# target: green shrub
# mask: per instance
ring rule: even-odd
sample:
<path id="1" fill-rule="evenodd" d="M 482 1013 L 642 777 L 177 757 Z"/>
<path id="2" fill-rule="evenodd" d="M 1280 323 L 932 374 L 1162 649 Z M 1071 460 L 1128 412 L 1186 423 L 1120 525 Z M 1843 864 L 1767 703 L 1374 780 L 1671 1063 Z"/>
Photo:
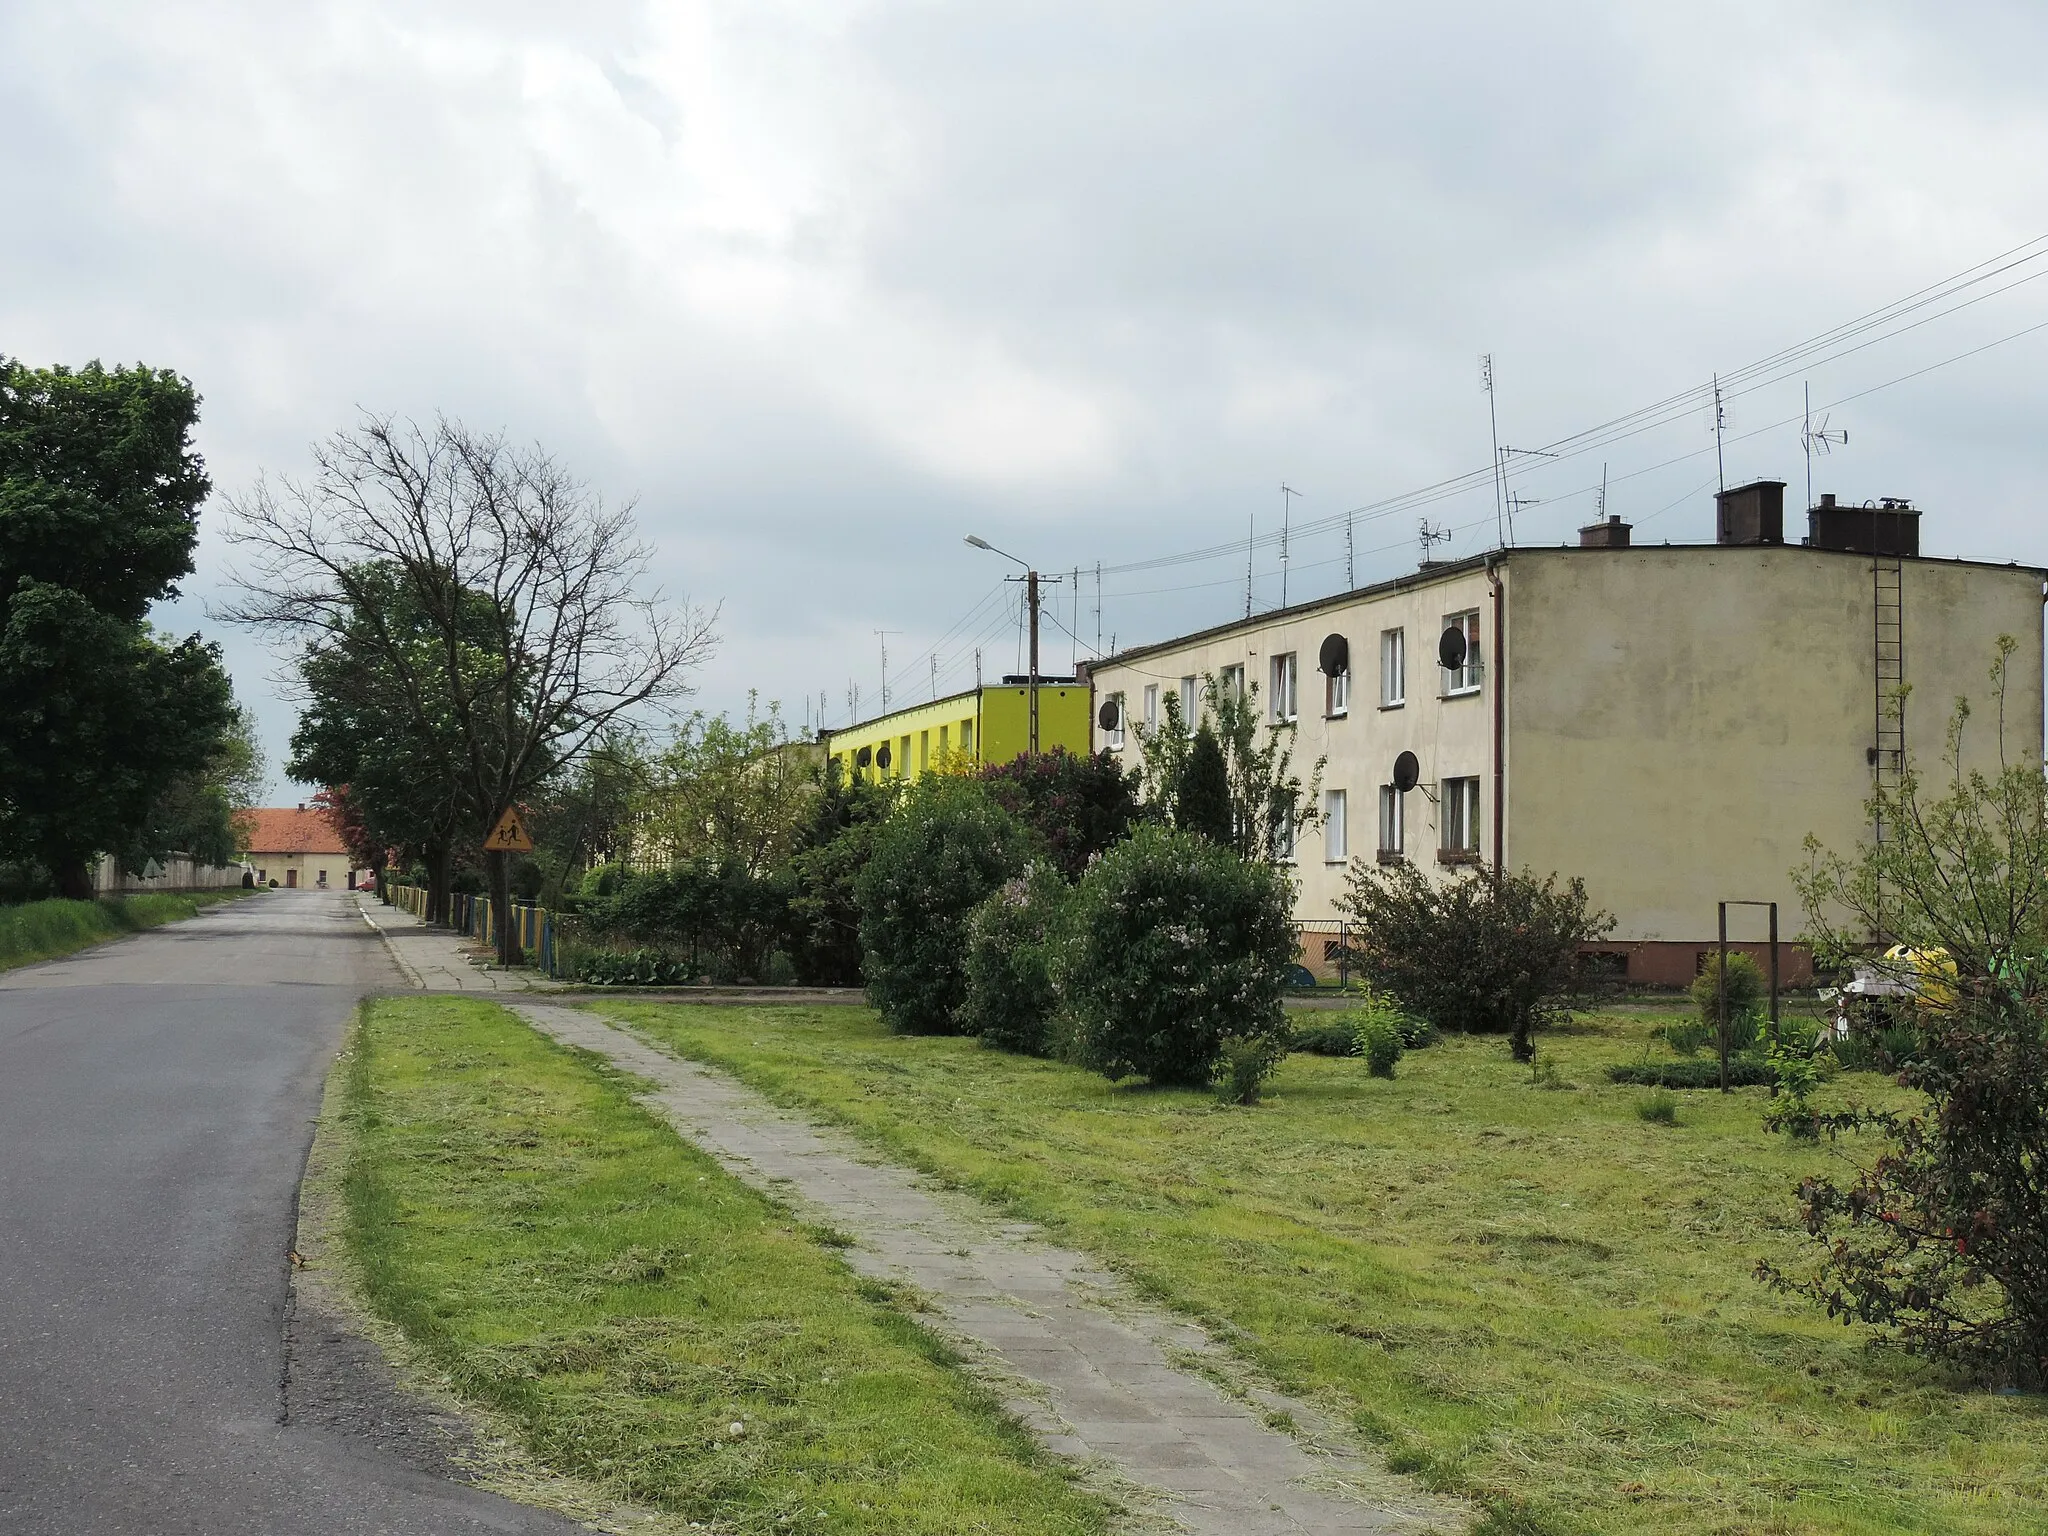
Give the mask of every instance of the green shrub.
<path id="1" fill-rule="evenodd" d="M 1691 1090 L 1719 1088 L 1720 1067 L 1718 1057 L 1698 1057 L 1691 1059 L 1614 1065 L 1608 1068 L 1609 1080 L 1615 1083 Z M 1775 1082 L 1775 1072 L 1768 1063 L 1749 1057 L 1730 1060 L 1727 1080 L 1731 1087 L 1768 1086 Z"/>
<path id="2" fill-rule="evenodd" d="M 1538 1088 L 1553 1091 L 1572 1090 L 1577 1085 L 1564 1078 L 1553 1054 L 1540 1051 L 1530 1059 L 1531 1083 Z"/>
<path id="3" fill-rule="evenodd" d="M 1443 881 L 1410 864 L 1378 866 L 1355 861 L 1339 908 L 1359 921 L 1351 953 L 1363 978 L 1406 1010 L 1444 1029 L 1507 1032 L 1515 1059 L 1527 1062 L 1534 1056 L 1533 1031 L 1565 1013 L 1598 978 L 1581 961 L 1581 946 L 1611 932 L 1614 918 L 1592 906 L 1582 880 L 1486 869 Z"/>
<path id="4" fill-rule="evenodd" d="M 1829 1047 L 1838 1067 L 1845 1071 L 1890 1071 L 1890 1065 L 1882 1056 L 1877 1042 L 1866 1036 L 1852 1034 L 1832 1038 Z"/>
<path id="5" fill-rule="evenodd" d="M 1041 1056 L 1049 1053 L 1049 1030 L 1058 1005 L 1055 960 L 1072 891 L 1054 865 L 1035 862 L 1027 873 L 1005 883 L 972 911 L 967 926 L 966 988 L 959 1015 L 961 1030 L 997 1048 Z"/>
<path id="6" fill-rule="evenodd" d="M 869 999 L 893 1031 L 910 1034 L 956 1033 L 966 992 L 967 920 L 982 901 L 1025 868 L 1032 845 L 1028 833 L 973 781 L 935 775 L 916 782 L 894 814 L 878 827 L 868 861 L 855 882 L 864 970 Z"/>
<path id="7" fill-rule="evenodd" d="M 1364 1018 L 1357 1031 L 1357 1052 L 1365 1059 L 1370 1076 L 1390 1079 L 1394 1077 L 1396 1065 L 1404 1049 L 1399 1029 L 1393 1018 L 1384 1014 L 1373 1014 Z"/>
<path id="8" fill-rule="evenodd" d="M 1660 1033 L 1676 1054 L 1683 1057 L 1692 1057 L 1717 1036 L 1715 1027 L 1697 1018 L 1670 1022 L 1661 1028 Z"/>
<path id="9" fill-rule="evenodd" d="M 1297 947 L 1291 923 L 1292 888 L 1272 865 L 1249 862 L 1204 837 L 1148 824 L 1093 865 L 1076 890 L 1066 975 L 1066 1007 L 1078 1059 L 1114 1080 L 1137 1075 L 1158 1084 L 1207 1084 L 1227 1039 L 1270 1041 L 1269 1056 L 1288 1038 L 1283 1002 Z"/>
<path id="10" fill-rule="evenodd" d="M 567 972 L 572 981 L 596 987 L 685 985 L 695 980 L 699 972 L 688 959 L 651 948 L 643 947 L 627 951 L 608 949 L 578 949 L 568 957 Z"/>
<path id="11" fill-rule="evenodd" d="M 1356 1054 L 1357 1044 L 1353 1029 L 1342 1015 L 1335 1022 L 1327 1021 L 1293 1028 L 1289 1037 L 1290 1051 L 1332 1057 L 1348 1057 Z"/>
<path id="12" fill-rule="evenodd" d="M 1676 1125 L 1678 1117 L 1678 1100 L 1675 1094 L 1668 1089 L 1660 1087 L 1655 1089 L 1636 1104 L 1636 1112 L 1641 1119 L 1652 1124 Z"/>
<path id="13" fill-rule="evenodd" d="M 1727 1004 L 1732 1027 L 1739 1018 L 1756 1013 L 1767 998 L 1768 990 L 1764 974 L 1754 959 L 1741 951 L 1730 951 L 1727 968 Z M 1705 965 L 1691 986 L 1691 994 L 1699 1021 L 1711 1030 L 1719 1029 L 1719 951 L 1707 953 Z"/>
<path id="14" fill-rule="evenodd" d="M 1260 1100 L 1263 1084 L 1274 1068 L 1281 1053 L 1275 1037 L 1237 1037 L 1225 1041 L 1219 1056 L 1217 1093 L 1220 1103 L 1241 1106 L 1256 1105 Z"/>

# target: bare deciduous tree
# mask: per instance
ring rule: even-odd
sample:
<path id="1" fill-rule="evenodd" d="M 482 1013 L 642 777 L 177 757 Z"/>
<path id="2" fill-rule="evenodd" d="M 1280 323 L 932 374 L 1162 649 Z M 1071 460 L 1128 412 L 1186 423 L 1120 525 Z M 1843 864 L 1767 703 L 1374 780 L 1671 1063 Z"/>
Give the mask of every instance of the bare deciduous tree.
<path id="1" fill-rule="evenodd" d="M 441 420 L 430 430 L 404 419 L 372 416 L 316 447 L 310 478 L 264 477 L 247 495 L 230 500 L 229 538 L 250 556 L 228 618 L 313 644 L 342 638 L 374 647 L 422 728 L 448 731 L 461 758 L 455 772 L 479 824 L 487 829 L 605 734 L 687 695 L 690 674 L 715 648 L 714 614 L 643 591 L 651 552 L 636 536 L 630 505 L 609 509 L 547 453 Z M 509 910 L 506 856 L 492 852 L 488 869 L 495 911 Z M 394 578 L 415 621 L 409 628 L 383 622 Z M 501 923 L 497 948 L 507 964 L 520 959 L 516 933 Z"/>

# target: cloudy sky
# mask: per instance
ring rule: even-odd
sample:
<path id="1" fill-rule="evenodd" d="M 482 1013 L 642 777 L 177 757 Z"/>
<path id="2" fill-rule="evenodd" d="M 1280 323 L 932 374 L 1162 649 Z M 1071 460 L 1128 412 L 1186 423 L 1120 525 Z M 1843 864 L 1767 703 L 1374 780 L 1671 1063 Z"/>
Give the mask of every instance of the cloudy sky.
<path id="1" fill-rule="evenodd" d="M 721 607 L 722 650 L 699 680 L 706 708 L 739 709 L 753 688 L 802 722 L 877 705 L 885 629 L 896 702 L 971 680 L 977 644 L 992 675 L 1017 664 L 1017 619 L 1001 561 L 962 545 L 970 530 L 1051 570 L 1085 569 L 1048 657 L 1160 637 L 1242 612 L 1248 530 L 1259 607 L 1280 601 L 1281 482 L 1294 487 L 1289 598 L 1342 587 L 1348 511 L 1356 581 L 1411 567 L 1422 516 L 1467 554 L 1497 539 L 1481 352 L 1495 356 L 1500 440 L 1537 449 L 1670 401 L 1558 459 L 1514 458 L 1518 539 L 1556 542 L 1592 515 L 1604 464 L 1609 506 L 1653 540 L 1710 538 L 1715 446 L 1699 387 L 1726 376 L 1728 481 L 1772 475 L 1803 495 L 1802 386 L 1851 440 L 1817 468 L 1816 490 L 1915 498 L 1928 553 L 2048 563 L 2046 384 L 2048 253 L 2048 105 L 2048 15 L 2037 6 L 1725 3 L 1717 6 L 852 0 L 546 4 L 499 0 L 259 4 L 0 2 L 0 92 L 11 108 L 0 168 L 0 351 L 31 363 L 139 360 L 185 372 L 205 395 L 201 441 L 221 493 L 305 463 L 307 444 L 370 410 L 455 416 L 551 447 L 610 500 L 635 499 L 667 592 Z M 277 760 L 293 722 L 266 651 L 208 619 L 225 561 L 211 512 L 198 575 L 162 622 L 220 637 Z M 1969 286 L 1771 366 L 1754 366 L 1965 272 Z"/>

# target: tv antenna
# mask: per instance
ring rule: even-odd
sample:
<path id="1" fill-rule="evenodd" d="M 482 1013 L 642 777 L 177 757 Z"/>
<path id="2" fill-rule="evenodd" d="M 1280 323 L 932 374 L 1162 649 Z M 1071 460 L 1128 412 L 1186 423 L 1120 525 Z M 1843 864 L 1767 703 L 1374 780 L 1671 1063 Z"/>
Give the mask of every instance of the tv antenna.
<path id="1" fill-rule="evenodd" d="M 1804 384 L 1803 388 L 1805 404 L 1801 441 L 1805 456 L 1807 501 L 1809 509 L 1814 505 L 1812 477 L 1812 462 L 1816 454 L 1829 455 L 1835 446 L 1845 446 L 1848 440 L 1847 429 L 1830 429 L 1828 416 L 1823 414 L 1817 426 L 1812 418 L 1810 399 L 1810 384 Z"/>
<path id="2" fill-rule="evenodd" d="M 892 634 L 900 634 L 904 632 L 879 629 L 873 632 L 880 640 L 881 670 L 881 710 L 884 715 L 890 713 L 890 695 L 888 677 L 888 667 L 887 638 Z"/>
<path id="3" fill-rule="evenodd" d="M 1557 453 L 1545 450 L 1532 450 L 1503 445 L 1496 451 L 1501 470 L 1501 482 L 1504 487 L 1508 462 L 1518 457 L 1532 457 L 1555 459 L 1559 457 Z M 1520 506 L 1540 504 L 1539 499 L 1520 497 L 1508 492 L 1505 496 L 1506 520 L 1506 545 L 1510 547 L 1514 544 L 1513 517 Z"/>
<path id="4" fill-rule="evenodd" d="M 935 651 L 930 658 L 932 698 L 936 700 L 939 695 L 939 658 Z"/>
<path id="5" fill-rule="evenodd" d="M 1513 541 L 1513 518 L 1522 508 L 1544 504 L 1541 498 L 1527 497 L 1511 492 L 1506 499 L 1510 547 Z"/>
<path id="6" fill-rule="evenodd" d="M 1355 590 L 1354 533 L 1355 509 L 1346 512 L 1346 590 Z"/>
<path id="7" fill-rule="evenodd" d="M 1598 494 L 1596 521 L 1604 521 L 1607 514 L 1607 498 L 1608 464 L 1603 461 L 1602 479 Z"/>
<path id="8" fill-rule="evenodd" d="M 1280 606 L 1284 609 L 1287 605 L 1289 546 L 1289 531 L 1291 524 L 1291 499 L 1302 495 L 1282 482 L 1280 488 L 1283 498 L 1283 525 L 1280 549 L 1281 585 L 1282 589 Z"/>
<path id="9" fill-rule="evenodd" d="M 1448 543 L 1452 536 L 1447 528 L 1433 528 L 1426 518 L 1419 522 L 1418 540 L 1421 547 L 1421 564 L 1425 567 L 1433 563 L 1431 551 L 1436 543 Z"/>
<path id="10" fill-rule="evenodd" d="M 1505 544 L 1505 496 L 1501 449 L 1498 433 L 1492 353 L 1488 352 L 1480 356 L 1482 388 L 1488 399 L 1490 428 L 1493 451 L 1494 481 L 1496 501 L 1497 542 Z M 1427 563 L 1429 545 L 1425 534 L 1424 558 Z"/>

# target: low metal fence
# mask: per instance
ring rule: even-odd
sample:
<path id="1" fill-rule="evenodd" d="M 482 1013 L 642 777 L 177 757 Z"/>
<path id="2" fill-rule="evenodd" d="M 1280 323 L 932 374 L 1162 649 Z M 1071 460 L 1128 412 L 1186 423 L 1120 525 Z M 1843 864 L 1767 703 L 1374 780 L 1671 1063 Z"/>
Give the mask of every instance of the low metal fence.
<path id="1" fill-rule="evenodd" d="M 1351 972 L 1349 946 L 1354 925 L 1345 920 L 1302 920 L 1294 922 L 1299 962 L 1315 979 L 1318 985 L 1333 985 L 1349 988 Z"/>

